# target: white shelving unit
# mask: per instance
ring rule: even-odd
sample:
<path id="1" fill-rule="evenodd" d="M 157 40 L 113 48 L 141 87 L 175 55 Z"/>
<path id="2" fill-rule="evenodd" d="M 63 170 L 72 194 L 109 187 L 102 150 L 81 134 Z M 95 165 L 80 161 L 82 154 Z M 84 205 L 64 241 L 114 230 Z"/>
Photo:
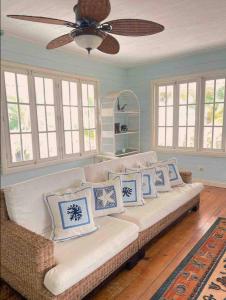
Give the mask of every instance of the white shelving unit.
<path id="1" fill-rule="evenodd" d="M 107 155 L 113 157 L 120 157 L 140 152 L 140 104 L 137 97 L 133 91 L 129 90 L 125 90 L 123 91 L 117 92 L 109 94 L 103 99 L 101 107 L 101 128 L 102 126 L 101 146 L 102 154 Z M 115 132 L 115 126 L 116 122 L 120 124 L 120 130 L 122 125 L 126 125 L 129 131 L 123 132 Z M 126 103 L 126 106 L 123 111 L 118 111 L 118 100 L 122 108 Z"/>

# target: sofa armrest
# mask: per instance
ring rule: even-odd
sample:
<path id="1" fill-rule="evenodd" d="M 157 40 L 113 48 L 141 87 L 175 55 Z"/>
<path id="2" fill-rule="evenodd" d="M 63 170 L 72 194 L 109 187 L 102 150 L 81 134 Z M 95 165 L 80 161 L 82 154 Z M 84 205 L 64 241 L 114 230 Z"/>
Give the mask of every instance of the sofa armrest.
<path id="1" fill-rule="evenodd" d="M 180 174 L 182 178 L 183 182 L 189 184 L 187 183 L 192 183 L 192 172 L 190 171 L 180 171 Z"/>
<path id="2" fill-rule="evenodd" d="M 23 281 L 21 282 L 26 282 L 35 288 L 43 284 L 43 280 L 45 273 L 55 265 L 54 255 L 54 251 L 53 242 L 35 233 L 30 231 L 23 227 L 9 220 L 1 223 L 1 256 L 2 276 L 4 280 L 4 270 L 6 270 L 15 276 L 19 277 Z"/>

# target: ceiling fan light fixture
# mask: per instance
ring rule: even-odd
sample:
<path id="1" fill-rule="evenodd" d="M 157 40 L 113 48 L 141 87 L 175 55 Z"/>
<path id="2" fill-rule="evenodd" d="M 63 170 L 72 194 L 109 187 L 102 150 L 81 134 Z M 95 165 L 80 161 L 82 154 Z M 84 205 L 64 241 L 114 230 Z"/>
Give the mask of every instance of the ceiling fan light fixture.
<path id="1" fill-rule="evenodd" d="M 87 49 L 87 50 L 90 54 L 90 51 L 99 47 L 103 41 L 103 37 L 99 36 L 101 35 L 93 34 L 82 34 L 80 35 L 76 35 L 74 38 L 74 39 L 78 46 L 80 46 L 82 48 Z"/>

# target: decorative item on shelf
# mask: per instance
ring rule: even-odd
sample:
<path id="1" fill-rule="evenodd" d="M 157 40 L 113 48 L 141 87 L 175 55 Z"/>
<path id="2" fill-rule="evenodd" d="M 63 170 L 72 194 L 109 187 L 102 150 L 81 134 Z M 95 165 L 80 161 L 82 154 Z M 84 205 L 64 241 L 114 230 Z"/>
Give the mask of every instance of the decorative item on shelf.
<path id="1" fill-rule="evenodd" d="M 125 132 L 124 133 L 128 132 L 128 126 L 126 125 L 121 125 L 121 132 Z"/>
<path id="2" fill-rule="evenodd" d="M 120 103 L 120 101 L 118 97 L 117 99 L 117 107 L 118 111 L 124 112 L 126 107 L 127 107 L 127 104 L 124 104 L 121 108 Z"/>
<path id="3" fill-rule="evenodd" d="M 121 132 L 120 129 L 120 123 L 115 123 L 115 134 L 117 134 Z"/>

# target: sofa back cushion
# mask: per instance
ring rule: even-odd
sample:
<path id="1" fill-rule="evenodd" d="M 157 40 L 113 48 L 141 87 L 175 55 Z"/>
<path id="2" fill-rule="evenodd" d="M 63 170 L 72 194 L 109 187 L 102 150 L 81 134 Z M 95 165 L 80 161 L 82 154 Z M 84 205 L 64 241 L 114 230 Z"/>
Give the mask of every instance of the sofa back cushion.
<path id="1" fill-rule="evenodd" d="M 85 181 L 84 171 L 81 167 L 73 169 L 36 178 L 10 186 L 4 188 L 6 203 L 8 214 L 10 219 L 20 225 L 30 230 L 39 234 L 44 234 L 50 229 L 51 225 L 51 220 L 46 206 L 44 202 L 43 195 L 47 193 L 54 192 L 74 186 L 79 185 L 81 181 Z"/>
<path id="2" fill-rule="evenodd" d="M 148 151 L 150 152 L 141 153 L 134 155 L 128 156 L 121 158 L 114 159 L 110 161 L 106 161 L 101 163 L 85 166 L 84 168 L 86 180 L 90 182 L 97 182 L 104 181 L 108 179 L 108 173 L 109 171 L 116 172 L 120 172 L 125 171 L 126 168 L 132 168 L 136 167 L 140 164 L 141 165 L 146 165 L 148 161 L 149 162 L 152 161 L 153 163 L 157 162 L 157 157 L 156 152 L 152 151 Z"/>

